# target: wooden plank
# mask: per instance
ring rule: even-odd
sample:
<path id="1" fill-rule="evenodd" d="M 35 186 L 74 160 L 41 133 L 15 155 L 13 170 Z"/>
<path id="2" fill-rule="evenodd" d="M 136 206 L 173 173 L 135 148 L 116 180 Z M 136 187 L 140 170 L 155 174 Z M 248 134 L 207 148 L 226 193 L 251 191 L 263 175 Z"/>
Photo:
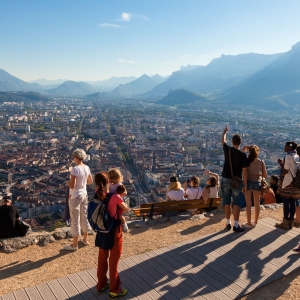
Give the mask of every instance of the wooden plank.
<path id="1" fill-rule="evenodd" d="M 21 300 L 29 300 L 29 299 L 24 289 L 17 291 L 13 293 L 16 299 Z"/>
<path id="2" fill-rule="evenodd" d="M 215 300 L 220 299 L 214 295 L 215 294 L 209 292 L 204 286 L 201 287 L 198 283 L 192 280 L 186 280 L 186 278 L 179 276 L 175 275 L 174 273 L 169 270 L 170 265 L 158 255 L 153 251 L 139 255 L 144 257 L 147 256 L 150 258 L 150 262 L 162 275 L 167 276 L 169 280 L 172 280 L 177 286 L 179 288 L 183 291 L 189 295 L 194 299 L 198 299 L 198 297 L 203 297 L 208 300 Z"/>
<path id="3" fill-rule="evenodd" d="M 129 279 L 128 286 L 133 287 L 133 282 L 135 286 L 133 293 L 136 296 L 140 299 L 151 299 L 155 300 L 161 298 L 160 294 L 153 290 L 151 286 L 142 278 L 131 269 L 124 263 L 124 260 L 120 260 L 118 266 L 120 270 L 122 270 L 123 278 Z M 124 276 L 126 273 L 126 277 Z M 131 285 L 130 283 L 131 280 Z"/>
<path id="4" fill-rule="evenodd" d="M 155 278 L 156 277 L 153 270 L 149 269 L 147 273 L 142 267 L 142 262 L 140 266 L 131 258 L 126 258 L 128 259 L 123 259 L 122 261 L 137 274 L 147 282 L 156 292 L 160 294 L 160 296 L 166 299 L 172 300 L 175 299 L 180 299 L 175 294 L 171 293 L 167 293 L 167 292 L 160 289 L 157 285 L 157 281 Z M 153 276 L 150 275 L 152 274 Z"/>
<path id="5" fill-rule="evenodd" d="M 87 271 L 83 271 L 83 272 L 76 273 L 81 279 L 94 295 L 98 299 L 102 300 L 107 299 L 108 293 L 102 292 L 104 293 L 98 294 L 97 295 L 96 282 L 92 277 Z M 109 292 L 109 289 L 108 290 Z"/>
<path id="6" fill-rule="evenodd" d="M 13 293 L 8 294 L 2 295 L 2 299 L 5 300 L 19 300 L 16 298 L 15 297 Z"/>
<path id="7" fill-rule="evenodd" d="M 170 298 L 171 295 L 172 299 L 191 299 L 185 292 L 179 289 L 173 281 L 168 278 L 168 276 L 164 276 L 160 273 L 153 267 L 151 263 L 149 265 L 148 260 L 144 261 L 141 256 L 132 256 L 134 257 L 130 257 L 130 258 L 134 263 L 138 265 L 150 275 L 154 278 L 155 282 L 154 284 L 159 288 L 160 292 L 166 299 Z M 165 293 L 162 292 L 163 289 Z"/>
<path id="8" fill-rule="evenodd" d="M 56 300 L 56 298 L 47 284 L 48 283 L 43 283 L 36 286 L 36 287 L 40 293 L 43 299 L 46 300 Z"/>
<path id="9" fill-rule="evenodd" d="M 84 299 L 89 300 L 97 299 L 95 295 L 92 293 L 88 287 L 77 274 L 72 274 L 66 277 L 68 277 L 68 278 L 79 293 Z"/>
<path id="10" fill-rule="evenodd" d="M 32 286 L 34 287 L 25 288 L 25 290 L 30 300 L 43 300 L 43 299 L 40 294 L 36 287 L 37 286 Z"/>
<path id="11" fill-rule="evenodd" d="M 79 296 L 78 292 L 72 283 L 69 279 L 68 277 L 63 277 L 59 279 L 58 280 L 59 284 L 60 284 L 68 296 L 73 300 L 82 300 L 84 299 L 80 294 Z"/>
<path id="12" fill-rule="evenodd" d="M 47 282 L 47 284 L 52 292 L 56 298 L 58 300 L 64 300 L 69 299 L 69 297 L 61 286 L 57 280 L 53 280 L 49 282 Z"/>
<path id="13" fill-rule="evenodd" d="M 151 208 L 152 205 L 154 205 L 154 207 L 162 207 L 166 206 L 168 207 L 174 205 L 178 205 L 195 204 L 204 204 L 205 201 L 202 199 L 199 199 L 195 200 L 187 200 L 177 201 L 159 202 L 149 203 L 141 204 L 141 208 Z M 220 203 L 222 199 L 220 198 L 215 198 L 214 197 L 213 202 L 218 203 Z M 208 200 L 211 201 L 211 200 L 212 199 Z"/>

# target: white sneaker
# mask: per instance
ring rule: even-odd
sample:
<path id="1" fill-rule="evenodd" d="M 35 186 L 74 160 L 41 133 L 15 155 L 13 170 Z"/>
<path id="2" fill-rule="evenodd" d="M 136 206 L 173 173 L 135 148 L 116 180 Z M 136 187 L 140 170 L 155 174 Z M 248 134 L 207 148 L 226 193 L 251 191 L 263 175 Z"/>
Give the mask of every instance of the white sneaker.
<path id="1" fill-rule="evenodd" d="M 64 249 L 70 251 L 74 251 L 78 250 L 78 246 L 74 247 L 71 245 L 67 245 L 69 246 L 65 246 Z"/>
<path id="2" fill-rule="evenodd" d="M 123 232 L 127 232 L 128 230 L 128 228 L 127 223 L 123 223 L 125 224 L 122 224 L 122 230 Z"/>
<path id="3" fill-rule="evenodd" d="M 255 225 L 257 224 L 253 221 L 251 221 L 253 227 L 257 226 Z"/>
<path id="4" fill-rule="evenodd" d="M 87 242 L 84 242 L 83 238 L 81 238 L 80 241 L 81 242 L 85 245 L 87 245 L 85 246 L 89 245 L 89 244 L 88 240 Z"/>
<path id="5" fill-rule="evenodd" d="M 246 223 L 245 224 L 244 222 L 242 226 L 246 228 L 252 229 L 253 227 L 253 225 L 250 225 Z"/>

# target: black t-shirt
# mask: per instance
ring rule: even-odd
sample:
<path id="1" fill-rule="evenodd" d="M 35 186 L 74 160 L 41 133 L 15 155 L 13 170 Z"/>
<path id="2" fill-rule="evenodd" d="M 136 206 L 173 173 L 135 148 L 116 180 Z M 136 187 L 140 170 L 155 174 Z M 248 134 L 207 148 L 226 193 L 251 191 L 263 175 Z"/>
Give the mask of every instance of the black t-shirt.
<path id="1" fill-rule="evenodd" d="M 229 149 L 231 148 L 231 157 L 233 173 L 233 176 L 237 176 L 241 178 L 242 178 L 242 169 L 248 167 L 249 165 L 248 159 L 246 154 L 239 150 L 233 147 L 230 147 L 227 143 L 224 143 L 223 148 L 225 159 L 224 167 L 223 168 L 222 177 L 227 178 L 232 178 L 231 173 L 229 158 Z"/>
<path id="2" fill-rule="evenodd" d="M 16 219 L 20 217 L 17 207 L 8 205 L 4 205 L 0 206 L 0 238 L 9 238 L 14 236 L 16 231 L 15 232 L 15 227 Z"/>

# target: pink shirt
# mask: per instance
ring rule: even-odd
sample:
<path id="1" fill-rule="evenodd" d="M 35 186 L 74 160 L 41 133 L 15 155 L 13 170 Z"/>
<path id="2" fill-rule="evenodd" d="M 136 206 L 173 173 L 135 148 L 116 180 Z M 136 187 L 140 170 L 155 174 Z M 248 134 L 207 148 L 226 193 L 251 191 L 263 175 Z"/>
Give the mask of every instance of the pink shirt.
<path id="1" fill-rule="evenodd" d="M 112 197 L 111 197 L 107 207 L 109 213 L 113 218 L 115 215 L 115 219 L 119 218 L 118 217 L 117 213 L 116 215 L 117 209 L 117 205 L 120 205 L 123 201 L 121 197 L 117 194 L 113 194 Z"/>

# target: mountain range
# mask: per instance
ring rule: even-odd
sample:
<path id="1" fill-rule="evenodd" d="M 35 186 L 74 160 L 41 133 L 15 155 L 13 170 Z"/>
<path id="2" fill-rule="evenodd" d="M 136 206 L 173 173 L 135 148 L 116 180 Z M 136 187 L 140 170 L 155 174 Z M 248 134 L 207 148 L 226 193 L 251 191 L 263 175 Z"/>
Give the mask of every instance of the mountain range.
<path id="1" fill-rule="evenodd" d="M 207 98 L 194 92 L 183 89 L 178 89 L 176 90 L 170 90 L 167 96 L 166 96 L 160 100 L 155 102 L 155 104 L 169 105 L 174 106 L 174 105 L 187 104 L 204 101 L 207 102 L 208 100 Z"/>
<path id="2" fill-rule="evenodd" d="M 224 55 L 214 59 L 206 66 L 189 65 L 181 67 L 179 71 L 173 72 L 171 76 L 163 77 L 159 75 L 149 76 L 145 74 L 138 78 L 132 77 L 113 77 L 105 81 L 85 82 L 66 81 L 57 87 L 49 89 L 51 82 L 44 79 L 37 82 L 48 84 L 43 86 L 38 83 L 28 83 L 19 79 L 0 69 L 0 91 L 35 91 L 50 95 L 95 95 L 91 98 L 103 97 L 107 98 L 150 97 L 162 98 L 169 95 L 163 102 L 167 103 L 171 97 L 175 101 L 184 99 L 182 89 L 187 90 L 186 96 L 191 97 L 191 91 L 194 95 L 204 94 L 207 99 L 236 104 L 252 104 L 256 106 L 268 107 L 277 109 L 300 106 L 300 42 L 293 46 L 291 50 L 284 53 L 268 55 L 252 53 L 235 55 Z"/>

